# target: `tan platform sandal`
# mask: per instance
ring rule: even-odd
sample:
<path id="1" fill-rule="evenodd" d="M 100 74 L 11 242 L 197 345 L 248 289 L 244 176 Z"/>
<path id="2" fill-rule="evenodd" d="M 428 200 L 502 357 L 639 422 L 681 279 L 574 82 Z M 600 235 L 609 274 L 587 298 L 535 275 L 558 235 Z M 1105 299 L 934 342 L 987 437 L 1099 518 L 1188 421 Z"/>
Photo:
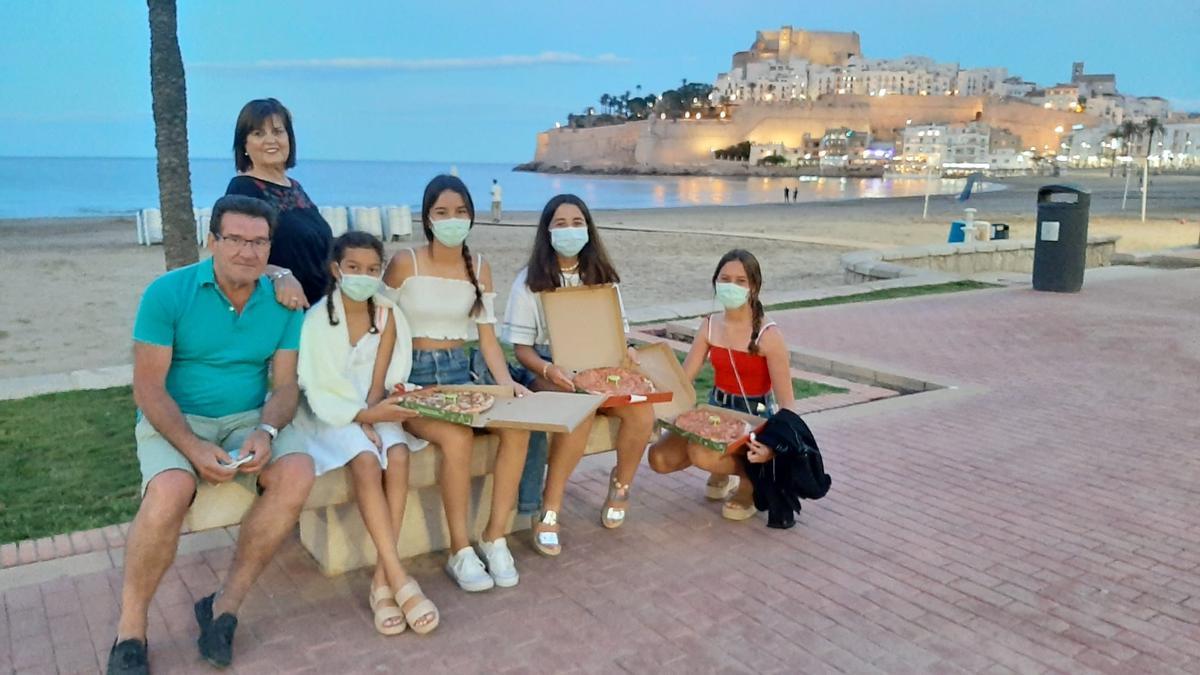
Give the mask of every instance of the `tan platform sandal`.
<path id="1" fill-rule="evenodd" d="M 622 484 L 615 478 L 616 467 L 610 473 L 610 479 L 608 492 L 601 515 L 601 524 L 608 529 L 614 529 L 619 527 L 624 523 L 628 506 L 629 491 L 631 484 Z"/>
<path id="2" fill-rule="evenodd" d="M 419 596 L 423 599 L 411 609 L 403 612 L 404 618 L 416 633 L 423 635 L 433 631 L 438 625 L 440 621 L 440 614 L 432 601 L 425 597 L 417 581 L 411 578 L 396 592 L 394 600 L 401 608 L 411 599 Z M 433 619 L 424 625 L 417 625 L 417 621 L 431 614 Z"/>
<path id="3" fill-rule="evenodd" d="M 757 513 L 757 508 L 753 505 L 752 497 L 748 504 L 739 502 L 736 494 L 727 500 L 722 507 L 722 516 L 728 520 L 737 521 L 743 521 L 754 517 Z"/>
<path id="4" fill-rule="evenodd" d="M 559 536 L 559 527 L 557 521 L 557 512 L 553 510 L 536 513 L 532 521 L 532 542 L 535 549 L 543 555 L 551 557 L 558 556 L 562 551 Z"/>
<path id="5" fill-rule="evenodd" d="M 740 482 L 739 476 L 711 474 L 706 484 L 706 499 L 710 501 L 723 501 L 729 498 L 736 490 Z"/>
<path id="6" fill-rule="evenodd" d="M 403 613 L 400 607 L 396 605 L 383 605 L 385 601 L 395 602 L 394 594 L 388 586 L 372 587 L 370 594 L 370 606 L 374 615 L 374 626 L 379 633 L 388 636 L 397 635 L 405 631 L 407 624 Z M 399 622 L 388 625 L 388 623 L 400 618 Z"/>

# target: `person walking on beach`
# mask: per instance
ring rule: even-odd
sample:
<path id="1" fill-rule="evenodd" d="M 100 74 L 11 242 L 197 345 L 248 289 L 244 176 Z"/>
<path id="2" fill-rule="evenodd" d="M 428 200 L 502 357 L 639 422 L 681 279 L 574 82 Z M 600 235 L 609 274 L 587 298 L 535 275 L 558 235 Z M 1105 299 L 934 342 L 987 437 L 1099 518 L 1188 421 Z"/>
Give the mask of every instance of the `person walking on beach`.
<path id="1" fill-rule="evenodd" d="M 276 98 L 250 100 L 240 111 L 235 126 L 233 149 L 237 174 L 228 184 L 226 194 L 237 194 L 264 200 L 273 206 L 278 214 L 278 227 L 273 237 L 267 271 L 274 284 L 277 299 L 287 307 L 306 308 L 323 296 L 330 280 L 327 259 L 332 241 L 332 229 L 299 183 L 286 174 L 296 163 L 296 141 L 290 112 Z"/>
<path id="2" fill-rule="evenodd" d="M 785 204 L 789 202 L 789 198 L 790 194 L 789 189 L 786 185 L 784 188 L 784 198 Z"/>
<path id="3" fill-rule="evenodd" d="M 491 198 L 491 215 L 493 223 L 499 223 L 501 218 L 502 198 L 502 189 L 499 185 L 497 180 L 493 178 L 493 182 L 490 190 Z"/>
<path id="4" fill-rule="evenodd" d="M 265 271 L 277 220 L 274 209 L 266 202 L 243 196 L 223 196 L 214 205 L 208 240 L 212 258 L 168 272 L 150 284 L 140 300 L 133 331 L 133 395 L 140 412 L 135 432 L 143 498 L 127 539 L 119 624 L 107 667 L 109 675 L 149 674 L 146 636 L 149 605 L 158 585 L 174 559 L 183 521 L 195 496 L 199 480 L 215 485 L 237 479 L 260 495 L 242 521 L 232 567 L 218 590 L 194 604 L 200 655 L 218 668 L 230 666 L 238 610 L 253 583 L 295 526 L 314 479 L 313 462 L 289 426 L 298 404 L 297 361 L 303 313 L 279 303 Z"/>

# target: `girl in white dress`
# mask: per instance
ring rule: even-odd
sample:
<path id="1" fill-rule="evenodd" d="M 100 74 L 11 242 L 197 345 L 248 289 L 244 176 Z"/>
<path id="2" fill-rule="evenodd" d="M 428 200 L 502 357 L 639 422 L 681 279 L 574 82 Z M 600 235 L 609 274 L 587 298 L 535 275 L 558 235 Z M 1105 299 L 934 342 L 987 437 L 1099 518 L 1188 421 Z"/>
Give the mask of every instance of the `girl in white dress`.
<path id="1" fill-rule="evenodd" d="M 422 449 L 427 443 L 407 434 L 401 424 L 416 414 L 395 404 L 397 398 L 386 395 L 397 384 L 406 383 L 411 367 L 411 334 L 404 316 L 389 300 L 375 294 L 382 287 L 383 245 L 377 238 L 365 232 L 348 232 L 334 241 L 331 266 L 332 281 L 329 292 L 308 311 L 302 329 L 298 373 L 304 398 L 292 426 L 304 435 L 318 475 L 348 465 L 359 511 L 379 555 L 369 597 L 376 629 L 384 635 L 398 634 L 409 626 L 422 635 L 434 629 L 439 621 L 438 610 L 406 573 L 398 557 L 397 544 L 407 496 L 409 451 Z"/>

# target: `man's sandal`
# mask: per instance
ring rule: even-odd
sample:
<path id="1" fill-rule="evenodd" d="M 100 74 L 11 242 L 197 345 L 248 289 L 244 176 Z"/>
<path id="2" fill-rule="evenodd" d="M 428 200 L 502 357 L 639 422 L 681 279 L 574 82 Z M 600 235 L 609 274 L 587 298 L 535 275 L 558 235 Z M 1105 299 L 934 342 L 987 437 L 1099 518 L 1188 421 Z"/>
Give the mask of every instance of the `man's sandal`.
<path id="1" fill-rule="evenodd" d="M 617 480 L 615 467 L 610 473 L 610 480 L 608 490 L 601 517 L 601 524 L 608 529 L 614 529 L 619 527 L 624 523 L 628 506 L 629 490 L 632 484 L 622 484 Z"/>
<path id="2" fill-rule="evenodd" d="M 557 513 L 553 509 L 535 514 L 532 525 L 532 542 L 535 549 L 543 555 L 551 557 L 558 556 L 562 551 L 559 539 L 559 527 L 557 521 Z"/>
<path id="3" fill-rule="evenodd" d="M 386 586 L 373 587 L 370 593 L 370 606 L 374 614 L 374 626 L 379 633 L 388 636 L 401 634 L 406 628 L 405 618 L 400 606 L 382 603 L 395 601 L 394 595 L 390 588 Z M 398 622 L 392 623 L 396 618 Z"/>
<path id="4" fill-rule="evenodd" d="M 711 474 L 706 484 L 706 499 L 710 501 L 721 501 L 725 500 L 735 492 L 739 484 L 740 480 L 738 476 Z"/>
<path id="5" fill-rule="evenodd" d="M 440 621 L 440 615 L 435 605 L 423 593 L 419 585 L 415 579 L 410 578 L 395 594 L 395 602 L 402 607 L 410 600 L 418 596 L 423 599 L 410 609 L 403 612 L 406 621 L 416 633 L 423 635 L 433 631 L 438 625 Z M 421 625 L 416 622 L 427 616 L 433 616 L 428 623 Z"/>

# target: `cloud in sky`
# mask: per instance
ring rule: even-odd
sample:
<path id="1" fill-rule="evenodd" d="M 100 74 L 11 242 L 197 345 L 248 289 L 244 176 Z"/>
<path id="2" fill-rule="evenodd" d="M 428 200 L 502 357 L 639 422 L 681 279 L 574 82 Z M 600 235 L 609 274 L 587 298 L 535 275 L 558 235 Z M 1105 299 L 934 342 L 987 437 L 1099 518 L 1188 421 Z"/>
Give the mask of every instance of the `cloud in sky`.
<path id="1" fill-rule="evenodd" d="M 544 65 L 604 65 L 629 63 L 630 59 L 608 53 L 595 56 L 584 56 L 579 54 L 549 51 L 531 55 L 507 55 L 465 58 L 419 59 L 367 58 L 294 59 L 264 60 L 241 63 L 191 63 L 190 68 L 242 71 L 342 71 L 376 72 L 387 71 L 431 71 L 510 68 L 521 68 Z"/>

